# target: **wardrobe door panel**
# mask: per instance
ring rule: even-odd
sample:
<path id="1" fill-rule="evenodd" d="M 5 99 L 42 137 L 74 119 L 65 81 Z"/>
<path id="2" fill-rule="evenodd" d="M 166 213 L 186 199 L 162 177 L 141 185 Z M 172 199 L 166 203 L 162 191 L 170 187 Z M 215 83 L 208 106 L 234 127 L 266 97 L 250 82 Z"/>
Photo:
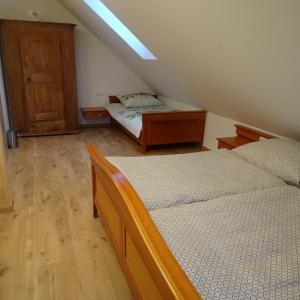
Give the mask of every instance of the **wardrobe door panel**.
<path id="1" fill-rule="evenodd" d="M 21 54 L 23 65 L 24 84 L 25 88 L 28 118 L 29 122 L 44 121 L 53 121 L 64 120 L 64 104 L 62 80 L 62 64 L 60 40 L 57 30 L 50 28 L 36 28 L 30 25 L 21 27 L 20 42 Z M 62 127 L 56 130 L 64 130 L 64 122 L 61 122 Z"/>

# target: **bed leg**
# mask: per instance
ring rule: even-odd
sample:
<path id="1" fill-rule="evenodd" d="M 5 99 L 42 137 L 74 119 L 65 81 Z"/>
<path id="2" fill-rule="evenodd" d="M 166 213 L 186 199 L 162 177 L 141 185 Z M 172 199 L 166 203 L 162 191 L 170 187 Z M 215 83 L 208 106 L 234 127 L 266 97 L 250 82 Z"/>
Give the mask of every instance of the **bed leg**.
<path id="1" fill-rule="evenodd" d="M 196 142 L 196 147 L 197 147 L 201 149 L 203 147 L 203 143 L 201 142 Z"/>
<path id="2" fill-rule="evenodd" d="M 96 218 L 98 217 L 98 212 L 96 207 L 94 203 L 93 204 L 93 217 Z"/>
<path id="3" fill-rule="evenodd" d="M 147 151 L 147 145 L 143 144 L 141 146 L 141 151 L 142 153 L 146 153 Z"/>

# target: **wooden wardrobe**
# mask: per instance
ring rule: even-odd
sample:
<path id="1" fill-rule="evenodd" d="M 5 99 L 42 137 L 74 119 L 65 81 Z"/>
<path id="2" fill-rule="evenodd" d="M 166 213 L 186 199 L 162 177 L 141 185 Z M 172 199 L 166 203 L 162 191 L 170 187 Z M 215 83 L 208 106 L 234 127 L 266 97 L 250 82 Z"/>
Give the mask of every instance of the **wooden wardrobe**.
<path id="1" fill-rule="evenodd" d="M 75 60 L 74 41 L 74 31 L 75 25 L 71 24 L 0 20 L 1 40 L 1 50 L 5 81 L 10 113 L 13 126 L 17 133 L 22 136 L 31 135 L 50 134 L 73 133 L 78 130 L 77 90 Z"/>

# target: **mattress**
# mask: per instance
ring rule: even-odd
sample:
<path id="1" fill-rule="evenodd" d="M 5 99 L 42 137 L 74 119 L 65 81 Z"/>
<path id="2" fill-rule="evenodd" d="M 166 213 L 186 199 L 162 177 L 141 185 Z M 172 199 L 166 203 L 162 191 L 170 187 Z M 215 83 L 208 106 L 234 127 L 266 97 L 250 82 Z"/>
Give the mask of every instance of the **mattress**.
<path id="1" fill-rule="evenodd" d="M 200 202 L 150 211 L 153 219 L 173 254 L 195 287 L 204 299 L 300 299 L 300 190 L 294 187 L 285 186 L 275 188 L 224 197 L 205 202 Z"/>
<path id="2" fill-rule="evenodd" d="M 118 103 L 111 103 L 106 106 L 106 108 L 112 117 L 136 137 L 139 138 L 142 130 L 142 112 L 167 112 L 174 111 L 174 109 L 170 107 L 164 105 L 155 107 L 143 108 L 125 108 L 124 104 Z"/>
<path id="3" fill-rule="evenodd" d="M 180 204 L 207 200 L 232 194 L 236 194 L 278 186 L 285 186 L 285 183 L 280 179 L 266 170 L 262 169 L 247 161 L 237 154 L 231 151 L 224 149 L 219 150 L 186 154 L 158 156 L 130 157 L 107 157 L 107 159 L 119 169 L 124 174 L 140 196 L 145 206 L 149 210 L 172 206 Z"/>

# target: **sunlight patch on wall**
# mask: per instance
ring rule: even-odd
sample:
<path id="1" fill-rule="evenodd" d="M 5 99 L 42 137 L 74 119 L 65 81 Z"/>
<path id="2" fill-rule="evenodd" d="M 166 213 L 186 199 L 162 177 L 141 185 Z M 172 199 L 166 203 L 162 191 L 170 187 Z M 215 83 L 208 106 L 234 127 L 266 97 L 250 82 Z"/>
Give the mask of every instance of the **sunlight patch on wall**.
<path id="1" fill-rule="evenodd" d="M 145 60 L 158 60 L 143 44 L 123 23 L 119 20 L 103 2 L 99 0 L 83 0 L 102 20 L 106 23 L 126 42 L 140 57 Z"/>

